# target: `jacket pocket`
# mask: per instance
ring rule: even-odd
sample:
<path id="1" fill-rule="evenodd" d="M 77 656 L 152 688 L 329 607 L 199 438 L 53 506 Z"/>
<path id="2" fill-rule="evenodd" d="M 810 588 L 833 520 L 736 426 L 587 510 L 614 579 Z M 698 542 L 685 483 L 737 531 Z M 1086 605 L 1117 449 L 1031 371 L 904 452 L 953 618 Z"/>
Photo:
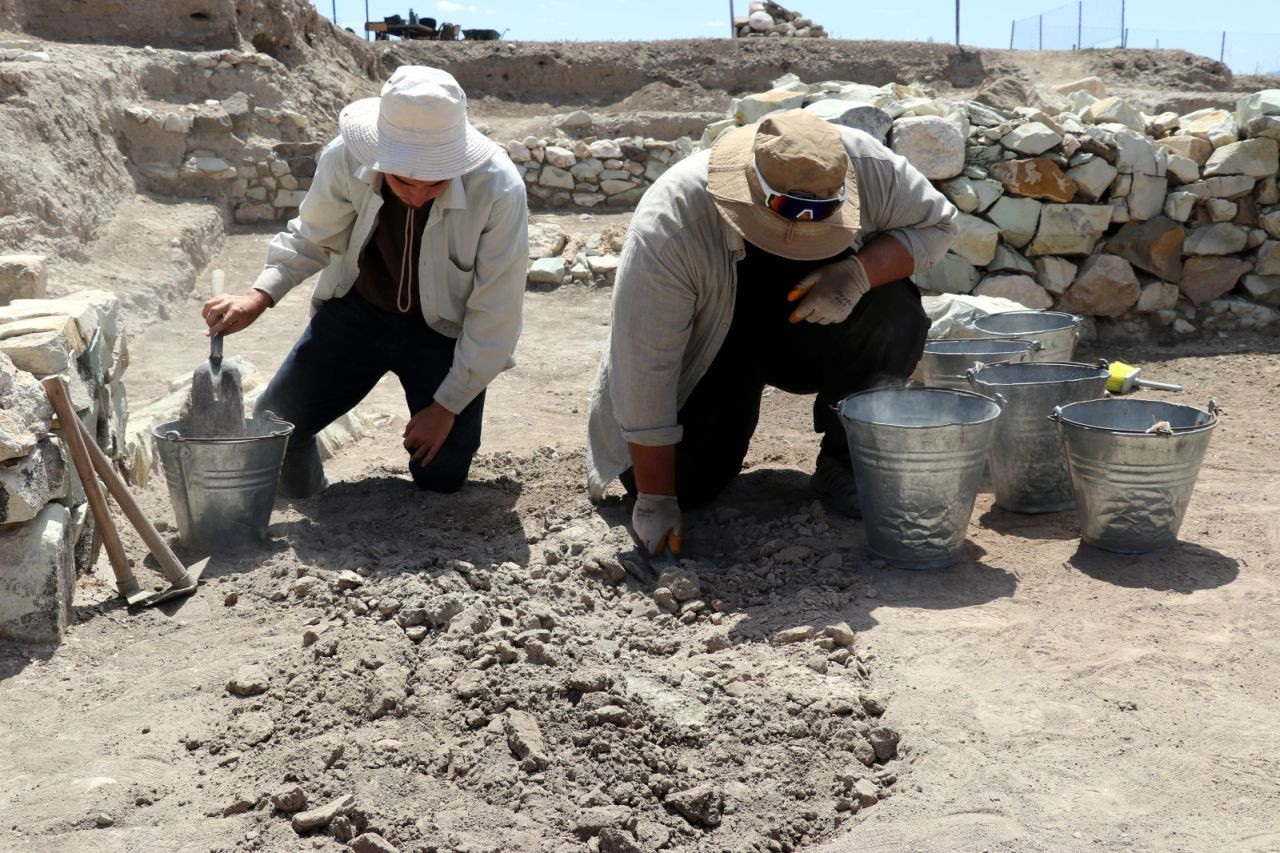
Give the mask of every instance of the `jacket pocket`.
<path id="1" fill-rule="evenodd" d="M 474 267 L 464 266 L 456 262 L 451 258 L 446 258 L 444 265 L 444 287 L 443 300 L 437 306 L 437 312 L 442 318 L 459 324 L 462 322 L 466 303 L 472 292 L 474 285 Z"/>

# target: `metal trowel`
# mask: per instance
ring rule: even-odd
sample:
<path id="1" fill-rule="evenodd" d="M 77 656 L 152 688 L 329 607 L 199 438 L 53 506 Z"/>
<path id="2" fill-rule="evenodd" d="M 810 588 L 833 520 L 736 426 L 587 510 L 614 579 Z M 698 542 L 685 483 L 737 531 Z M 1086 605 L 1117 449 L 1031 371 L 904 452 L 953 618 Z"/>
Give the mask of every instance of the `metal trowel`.
<path id="1" fill-rule="evenodd" d="M 238 368 L 232 365 L 223 365 L 223 333 L 212 336 L 208 363 L 200 365 L 193 374 L 190 403 L 185 433 L 188 438 L 217 438 L 242 437 L 245 433 L 245 420 L 242 381 Z M 212 272 L 212 295 L 216 297 L 223 292 L 224 272 L 219 269 Z"/>

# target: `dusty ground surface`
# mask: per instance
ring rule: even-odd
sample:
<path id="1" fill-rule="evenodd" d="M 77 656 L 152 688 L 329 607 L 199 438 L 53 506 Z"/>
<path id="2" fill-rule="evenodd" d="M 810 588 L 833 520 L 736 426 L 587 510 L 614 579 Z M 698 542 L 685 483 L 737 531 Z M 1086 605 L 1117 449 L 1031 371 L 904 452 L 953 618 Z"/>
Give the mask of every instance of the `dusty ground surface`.
<path id="1" fill-rule="evenodd" d="M 1080 547 L 1073 513 L 1017 517 L 979 494 L 963 564 L 943 572 L 907 573 L 870 564 L 860 524 L 827 515 L 809 496 L 806 472 L 815 452 L 806 399 L 770 393 L 745 474 L 713 508 L 690 516 L 688 563 L 700 586 L 678 616 L 653 601 L 657 580 L 630 548 L 619 506 L 591 507 L 582 492 L 585 401 L 608 320 L 608 291 L 565 288 L 530 295 L 518 367 L 499 378 L 489 399 L 485 445 L 466 490 L 452 498 L 420 494 L 407 482 L 397 438 L 406 414 L 396 388 L 386 381 L 361 406 L 371 433 L 328 464 L 333 487 L 317 499 L 277 505 L 268 544 L 217 555 L 200 593 L 183 603 L 133 614 L 117 605 L 102 578 L 81 583 L 77 624 L 58 650 L 2 650 L 0 683 L 9 771 L 0 783 L 0 819 L 9 849 L 337 850 L 333 836 L 295 833 L 287 809 L 355 796 L 336 834 L 375 830 L 405 850 L 581 850 L 594 832 L 603 850 L 1099 850 L 1275 850 L 1280 716 L 1280 631 L 1276 631 L 1277 429 L 1268 414 L 1280 380 L 1276 340 L 1210 341 L 1171 351 L 1138 347 L 1121 354 L 1225 409 L 1176 549 L 1136 559 Z M 144 398 L 201 360 L 194 296 L 137 337 L 131 388 Z M 298 292 L 227 346 L 271 371 L 305 321 L 306 299 Z M 266 233 L 233 234 L 213 263 L 241 283 L 255 275 Z M 168 497 L 156 482 L 141 497 L 173 537 Z M 778 632 L 810 624 L 815 637 L 779 645 Z M 674 804 L 687 788 L 696 792 L 683 813 Z"/>
<path id="2" fill-rule="evenodd" d="M 862 524 L 827 515 L 806 487 L 816 445 L 806 399 L 770 393 L 745 473 L 712 509 L 690 515 L 685 563 L 650 566 L 631 549 L 620 504 L 591 507 L 583 490 L 586 398 L 609 323 L 609 291 L 570 287 L 529 294 L 518 364 L 489 391 L 484 447 L 466 489 L 452 497 L 421 495 L 409 484 L 398 439 L 408 412 L 392 378 L 360 405 L 369 433 L 328 463 L 332 488 L 314 500 L 278 503 L 264 545 L 218 553 L 196 597 L 132 614 L 113 599 L 105 563 L 77 589 L 77 622 L 60 648 L 0 647 L 0 850 L 336 850 L 350 836 L 373 830 L 403 851 L 668 850 L 1272 850 L 1280 848 L 1280 630 L 1276 627 L 1280 483 L 1273 401 L 1280 383 L 1276 338 L 1235 338 L 1080 354 L 1122 356 L 1188 388 L 1182 398 L 1201 405 L 1212 395 L 1225 410 L 1175 550 L 1124 558 L 1080 547 L 1073 513 L 1017 517 L 979 494 L 963 564 L 939 573 L 894 572 L 867 559 Z M 790 71 L 807 79 L 922 80 L 947 95 L 970 94 L 993 76 L 1050 84 L 1096 75 L 1149 110 L 1223 104 L 1275 82 L 1231 77 L 1218 63 L 1173 52 L 1114 51 L 1036 54 L 883 43 L 728 41 L 615 44 L 419 44 L 333 50 L 320 39 L 315 58 L 355 57 L 260 91 L 269 104 L 306 110 L 318 136 L 330 131 L 337 102 L 377 88 L 361 71 L 414 60 L 448 67 L 471 93 L 473 118 L 500 139 L 550 133 L 560 115 L 588 107 L 602 133 L 695 134 L 737 95 Z M 142 197 L 112 153 L 111 118 L 129 105 L 158 98 L 152 56 L 135 48 L 59 44 L 47 69 L 8 69 L 0 78 L 6 144 L 31 155 L 0 175 L 0 248 L 49 250 L 53 291 L 105 286 L 120 292 L 133 333 L 127 387 L 136 410 L 205 357 L 198 308 L 216 266 L 237 289 L 256 276 L 268 231 L 223 232 L 217 204 Z M 300 291 L 226 346 L 270 374 L 306 322 L 307 300 Z M 162 480 L 138 495 L 173 542 L 177 531 Z M 327 829 L 295 831 L 294 815 L 347 797 Z M 582 234 L 627 220 L 618 214 L 553 219 Z M 96 96 L 66 100 L 79 74 Z M 142 543 L 126 532 L 128 552 L 142 559 Z"/>

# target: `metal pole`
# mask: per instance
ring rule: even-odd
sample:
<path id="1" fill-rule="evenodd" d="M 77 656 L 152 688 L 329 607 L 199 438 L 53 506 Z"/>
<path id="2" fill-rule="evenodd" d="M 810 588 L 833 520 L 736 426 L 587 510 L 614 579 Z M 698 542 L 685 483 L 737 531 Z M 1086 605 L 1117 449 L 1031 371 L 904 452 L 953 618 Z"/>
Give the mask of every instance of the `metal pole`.
<path id="1" fill-rule="evenodd" d="M 1078 5 L 1077 38 L 1076 49 L 1083 50 L 1082 35 L 1082 26 L 1083 0 L 1079 0 Z"/>
<path id="2" fill-rule="evenodd" d="M 1038 49 L 1043 50 L 1043 14 L 1041 14 L 1038 19 L 1039 27 L 1039 45 Z"/>
<path id="3" fill-rule="evenodd" d="M 337 21 L 336 0 L 333 0 L 332 11 L 333 22 L 336 27 L 337 25 Z"/>
<path id="4" fill-rule="evenodd" d="M 365 0 L 365 23 L 369 22 L 369 0 Z M 365 34 L 367 42 L 370 38 L 370 33 L 366 30 Z"/>
<path id="5" fill-rule="evenodd" d="M 731 31 L 730 38 L 737 38 L 737 29 L 734 22 L 734 13 L 733 0 L 729 0 L 729 13 L 730 29 Z"/>
<path id="6" fill-rule="evenodd" d="M 960 22 L 961 0 L 956 0 L 955 25 L 955 43 L 958 48 L 960 45 Z"/>
<path id="7" fill-rule="evenodd" d="M 1008 49 L 1013 50 L 1016 28 L 1016 20 L 1011 20 L 1010 41 L 1010 45 Z"/>
<path id="8" fill-rule="evenodd" d="M 1227 32 L 1223 30 L 1220 51 L 1220 57 L 1219 61 L 1224 63 L 1225 51 L 1225 45 L 1227 36 Z"/>
<path id="9" fill-rule="evenodd" d="M 1123 48 L 1127 42 L 1126 15 L 1126 0 L 1121 0 L 1121 19 L 1120 23 L 1121 45 Z"/>

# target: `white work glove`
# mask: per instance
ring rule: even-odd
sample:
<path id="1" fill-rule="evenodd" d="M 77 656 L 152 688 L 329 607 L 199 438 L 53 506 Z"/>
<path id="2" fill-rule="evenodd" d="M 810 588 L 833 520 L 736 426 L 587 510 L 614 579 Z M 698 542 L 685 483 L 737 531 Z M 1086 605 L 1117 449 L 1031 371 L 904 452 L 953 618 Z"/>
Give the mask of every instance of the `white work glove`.
<path id="1" fill-rule="evenodd" d="M 633 510 L 632 525 L 634 532 L 650 555 L 659 556 L 668 547 L 674 557 L 680 555 L 683 534 L 682 517 L 676 496 L 639 493 Z"/>
<path id="2" fill-rule="evenodd" d="M 806 321 L 822 324 L 840 323 L 847 319 L 860 298 L 870 290 L 870 284 L 864 266 L 854 255 L 840 261 L 820 267 L 807 275 L 790 291 L 787 298 L 791 302 L 802 299 L 790 317 L 791 324 Z"/>

